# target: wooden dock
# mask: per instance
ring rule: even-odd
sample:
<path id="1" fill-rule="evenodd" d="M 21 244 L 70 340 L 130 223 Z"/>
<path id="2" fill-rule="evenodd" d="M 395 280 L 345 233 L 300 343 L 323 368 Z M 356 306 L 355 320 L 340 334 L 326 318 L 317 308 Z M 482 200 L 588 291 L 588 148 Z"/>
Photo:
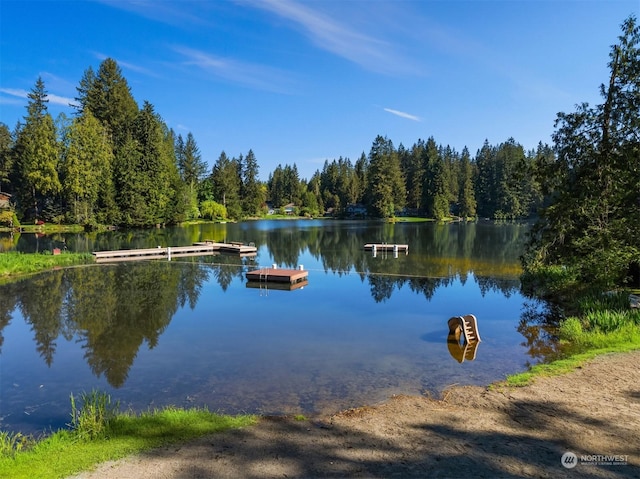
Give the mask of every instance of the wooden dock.
<path id="1" fill-rule="evenodd" d="M 303 282 L 308 284 L 308 271 L 301 269 L 291 269 L 267 267 L 246 272 L 246 277 L 249 282 L 263 283 L 276 283 L 292 285 L 300 285 L 299 287 L 304 286 Z"/>
<path id="2" fill-rule="evenodd" d="M 409 248 L 407 244 L 402 244 L 380 243 L 369 243 L 364 245 L 364 251 L 371 251 L 376 252 L 381 251 L 403 252 L 408 255 L 408 250 Z"/>
<path id="3" fill-rule="evenodd" d="M 251 246 L 238 243 L 218 243 L 206 241 L 194 244 L 190 246 L 178 246 L 108 251 L 97 251 L 93 253 L 97 263 L 129 261 L 152 259 L 168 259 L 169 261 L 173 258 L 208 255 L 223 253 L 237 254 L 243 257 L 248 256 L 256 256 L 257 250 L 256 246 Z"/>

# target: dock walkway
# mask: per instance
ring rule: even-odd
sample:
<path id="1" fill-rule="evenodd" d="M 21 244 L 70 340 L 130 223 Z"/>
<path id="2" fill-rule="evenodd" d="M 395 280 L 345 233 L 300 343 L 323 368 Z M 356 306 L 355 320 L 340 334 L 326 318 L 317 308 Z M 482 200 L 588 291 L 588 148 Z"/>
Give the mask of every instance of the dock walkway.
<path id="1" fill-rule="evenodd" d="M 92 253 L 98 263 L 168 258 L 169 259 L 179 257 L 208 255 L 220 253 L 225 253 L 238 254 L 241 256 L 255 256 L 258 249 L 254 246 L 245 245 L 238 242 L 233 243 L 219 243 L 208 241 L 195 243 L 190 246 L 179 246 L 135 249 L 104 251 L 97 251 Z"/>

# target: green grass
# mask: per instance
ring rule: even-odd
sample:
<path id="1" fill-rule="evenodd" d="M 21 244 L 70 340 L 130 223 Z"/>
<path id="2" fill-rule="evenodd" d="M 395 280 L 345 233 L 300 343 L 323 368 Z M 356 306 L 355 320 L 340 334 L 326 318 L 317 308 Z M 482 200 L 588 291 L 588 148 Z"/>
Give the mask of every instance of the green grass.
<path id="1" fill-rule="evenodd" d="M 30 479 L 35 477 L 43 479 L 63 478 L 94 467 L 102 461 L 115 460 L 163 446 L 230 429 L 246 427 L 258 422 L 254 415 L 228 416 L 212 413 L 205 409 L 183 409 L 170 407 L 138 414 L 115 412 L 110 397 L 103 393 L 93 391 L 81 396 L 82 406 L 78 407 L 72 399 L 72 429 L 59 431 L 39 441 L 27 440 L 19 434 L 0 434 L 0 477 L 10 477 L 14 479 Z"/>
<path id="2" fill-rule="evenodd" d="M 55 268 L 66 267 L 81 264 L 88 264 L 94 262 L 93 256 L 89 253 L 77 253 L 63 252 L 58 255 L 54 255 L 49 251 L 41 253 L 30 253 L 10 252 L 0 253 L 0 280 L 6 279 L 12 277 L 30 274 Z"/>
<path id="3" fill-rule="evenodd" d="M 566 357 L 547 364 L 534 365 L 528 371 L 510 376 L 498 385 L 523 386 L 531 383 L 536 377 L 560 375 L 571 371 L 597 356 L 609 353 L 627 352 L 640 349 L 640 311 L 629 307 L 629 293 L 623 291 L 614 293 L 596 295 L 592 294 L 578 298 L 576 302 L 579 315 L 565 318 L 558 327 L 558 335 L 566 353 Z"/>

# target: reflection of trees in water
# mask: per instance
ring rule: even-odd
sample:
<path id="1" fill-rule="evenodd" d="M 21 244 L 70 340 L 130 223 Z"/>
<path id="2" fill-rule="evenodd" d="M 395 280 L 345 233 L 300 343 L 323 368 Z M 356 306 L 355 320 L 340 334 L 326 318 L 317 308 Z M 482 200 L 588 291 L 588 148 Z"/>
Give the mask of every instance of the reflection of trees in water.
<path id="1" fill-rule="evenodd" d="M 57 338 L 63 334 L 68 337 L 68 332 L 64 330 L 61 318 L 65 293 L 63 279 L 64 272 L 60 270 L 35 277 L 30 283 L 28 287 L 23 289 L 19 303 L 19 307 L 26 322 L 32 325 L 32 329 L 39 353 L 43 358 L 48 366 L 52 364 L 55 351 Z"/>
<path id="2" fill-rule="evenodd" d="M 354 271 L 369 282 L 371 294 L 376 302 L 387 301 L 395 290 L 408 283 L 411 290 L 430 299 L 438 287 L 450 285 L 456 278 L 465 284 L 470 274 L 474 277 L 483 295 L 491 291 L 499 291 L 508 297 L 519 289 L 520 262 L 519 257 L 527 229 L 526 225 L 510 224 L 504 225 L 465 223 L 430 225 L 432 227 L 418 227 L 414 225 L 367 222 L 339 222 L 327 221 L 320 226 L 304 228 L 304 222 L 292 222 L 290 227 L 245 232 L 258 247 L 265 246 L 275 263 L 287 267 L 295 267 L 299 265 L 301 255 L 306 252 L 321 262 L 323 269 L 340 275 Z M 411 245 L 409 255 L 400 254 L 395 259 L 392 252 L 380 252 L 374 257 L 363 249 L 365 242 Z"/>
<path id="3" fill-rule="evenodd" d="M 517 330 L 526 339 L 521 345 L 527 348 L 528 354 L 532 358 L 543 362 L 560 358 L 563 352 L 557 336 L 557 329 L 560 316 L 559 311 L 555 310 L 548 304 L 546 309 L 541 310 L 537 304 L 533 302 L 526 302 L 518 325 Z"/>
<path id="4" fill-rule="evenodd" d="M 141 263 L 67 269 L 39 275 L 30 280 L 3 286 L 0 304 L 1 328 L 9 323 L 10 314 L 18 305 L 26 323 L 31 325 L 37 350 L 48 365 L 52 365 L 56 349 L 56 340 L 61 336 L 70 341 L 75 335 L 85 351 L 85 357 L 94 374 L 105 377 L 112 386 L 117 387 L 123 384 L 141 345 L 146 342 L 149 348 L 154 348 L 178 308 L 188 301 L 192 309 L 196 305 L 202 286 L 209 278 L 209 271 L 196 263 L 177 266 L 167 262 L 146 262 Z"/>
<path id="5" fill-rule="evenodd" d="M 19 283 L 9 283 L 11 284 L 4 285 L 0 287 L 0 354 L 1 354 L 4 341 L 4 337 L 2 333 L 5 327 L 9 325 L 12 318 L 12 314 L 15 309 L 17 304 L 16 291 Z"/>
<path id="6" fill-rule="evenodd" d="M 226 291 L 234 279 L 237 278 L 242 279 L 244 277 L 243 272 L 243 260 L 238 256 L 230 255 L 214 256 L 219 263 L 214 264 L 210 271 L 213 277 L 220 286 L 223 291 Z"/>
<path id="7" fill-rule="evenodd" d="M 121 386 L 127 378 L 129 369 L 142 343 L 146 342 L 150 349 L 157 345 L 159 337 L 170 322 L 178 307 L 180 290 L 181 269 L 164 262 L 152 262 L 148 264 L 121 265 L 108 269 L 109 273 L 94 279 L 93 286 L 98 288 L 100 298 L 96 297 L 95 293 L 85 288 L 74 288 L 69 307 L 72 317 L 76 318 L 77 333 L 83 346 L 88 364 L 97 376 L 104 374 L 109 383 L 115 387 Z M 88 311 L 97 300 L 98 306 L 93 314 Z"/>
<path id="8" fill-rule="evenodd" d="M 154 348 L 179 307 L 195 308 L 203 285 L 212 278 L 226 291 L 234 279 L 244 280 L 243 273 L 251 260 L 230 255 L 184 258 L 171 262 L 154 261 L 59 270 L 0 287 L 0 347 L 3 342 L 1 332 L 10 322 L 12 313 L 17 306 L 33 331 L 37 350 L 49 366 L 54 360 L 57 339 L 79 337 L 88 363 L 97 376 L 103 375 L 115 387 L 123 384 L 142 343 Z M 291 227 L 260 230 L 246 227 L 232 239 L 266 246 L 275 263 L 289 267 L 298 267 L 300 256 L 306 252 L 318 260 L 324 269 L 340 275 L 354 272 L 368 282 L 373 300 L 383 303 L 404 286 L 430 300 L 438 288 L 450 286 L 457 280 L 465 283 L 471 275 L 483 293 L 498 291 L 508 297 L 519 289 L 519 254 L 526 229 L 515 225 L 501 226 L 474 224 L 436 225 L 429 228 L 367 222 L 328 222 L 316 227 L 299 227 L 293 222 Z M 553 323 L 548 318 L 540 317 L 533 307 L 523 314 L 519 327 L 532 357 L 541 358 L 554 353 Z M 379 253 L 375 258 L 363 249 L 364 242 L 384 242 L 410 245 L 409 254 L 394 258 L 392 253 Z M 122 232 L 134 245 L 147 246 L 141 233 Z M 153 231 L 153 240 L 161 244 L 179 244 L 165 239 L 163 230 Z M 186 243 L 202 239 L 195 228 L 184 232 Z M 110 241 L 102 241 L 99 249 L 108 249 Z M 208 232 L 209 236 L 227 232 L 222 230 Z M 114 250 L 123 245 L 114 243 Z"/>

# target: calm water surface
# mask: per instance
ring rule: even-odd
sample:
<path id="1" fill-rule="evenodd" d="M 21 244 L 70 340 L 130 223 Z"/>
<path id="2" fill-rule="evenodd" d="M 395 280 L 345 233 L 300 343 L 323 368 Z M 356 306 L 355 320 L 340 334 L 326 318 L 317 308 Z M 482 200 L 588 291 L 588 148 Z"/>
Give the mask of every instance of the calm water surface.
<path id="1" fill-rule="evenodd" d="M 0 288 L 0 429 L 29 432 L 62 427 L 69 422 L 69 395 L 99 388 L 135 411 L 163 405 L 202 406 L 225 413 L 316 414 L 382 401 L 394 394 L 437 394 L 451 384 L 484 384 L 523 370 L 542 354 L 530 321 L 543 306 L 526 300 L 519 292 L 519 260 L 527 229 L 525 225 L 402 223 L 347 222 L 296 220 L 207 225 L 159 230 L 42 237 L 1 238 L 3 247 L 31 251 L 63 246 L 79 252 L 123 248 L 184 245 L 203 240 L 255 242 L 259 252 L 255 259 L 224 255 L 91 266 L 44 273 Z M 294 291 L 248 287 L 243 273 L 254 267 L 275 265 L 309 269 L 309 285 Z M 477 316 L 482 339 L 474 360 L 460 361 L 460 350 L 447 343 L 449 317 L 470 313 Z M 409 244 L 408 255 L 363 252 L 363 244 L 371 242 Z"/>

